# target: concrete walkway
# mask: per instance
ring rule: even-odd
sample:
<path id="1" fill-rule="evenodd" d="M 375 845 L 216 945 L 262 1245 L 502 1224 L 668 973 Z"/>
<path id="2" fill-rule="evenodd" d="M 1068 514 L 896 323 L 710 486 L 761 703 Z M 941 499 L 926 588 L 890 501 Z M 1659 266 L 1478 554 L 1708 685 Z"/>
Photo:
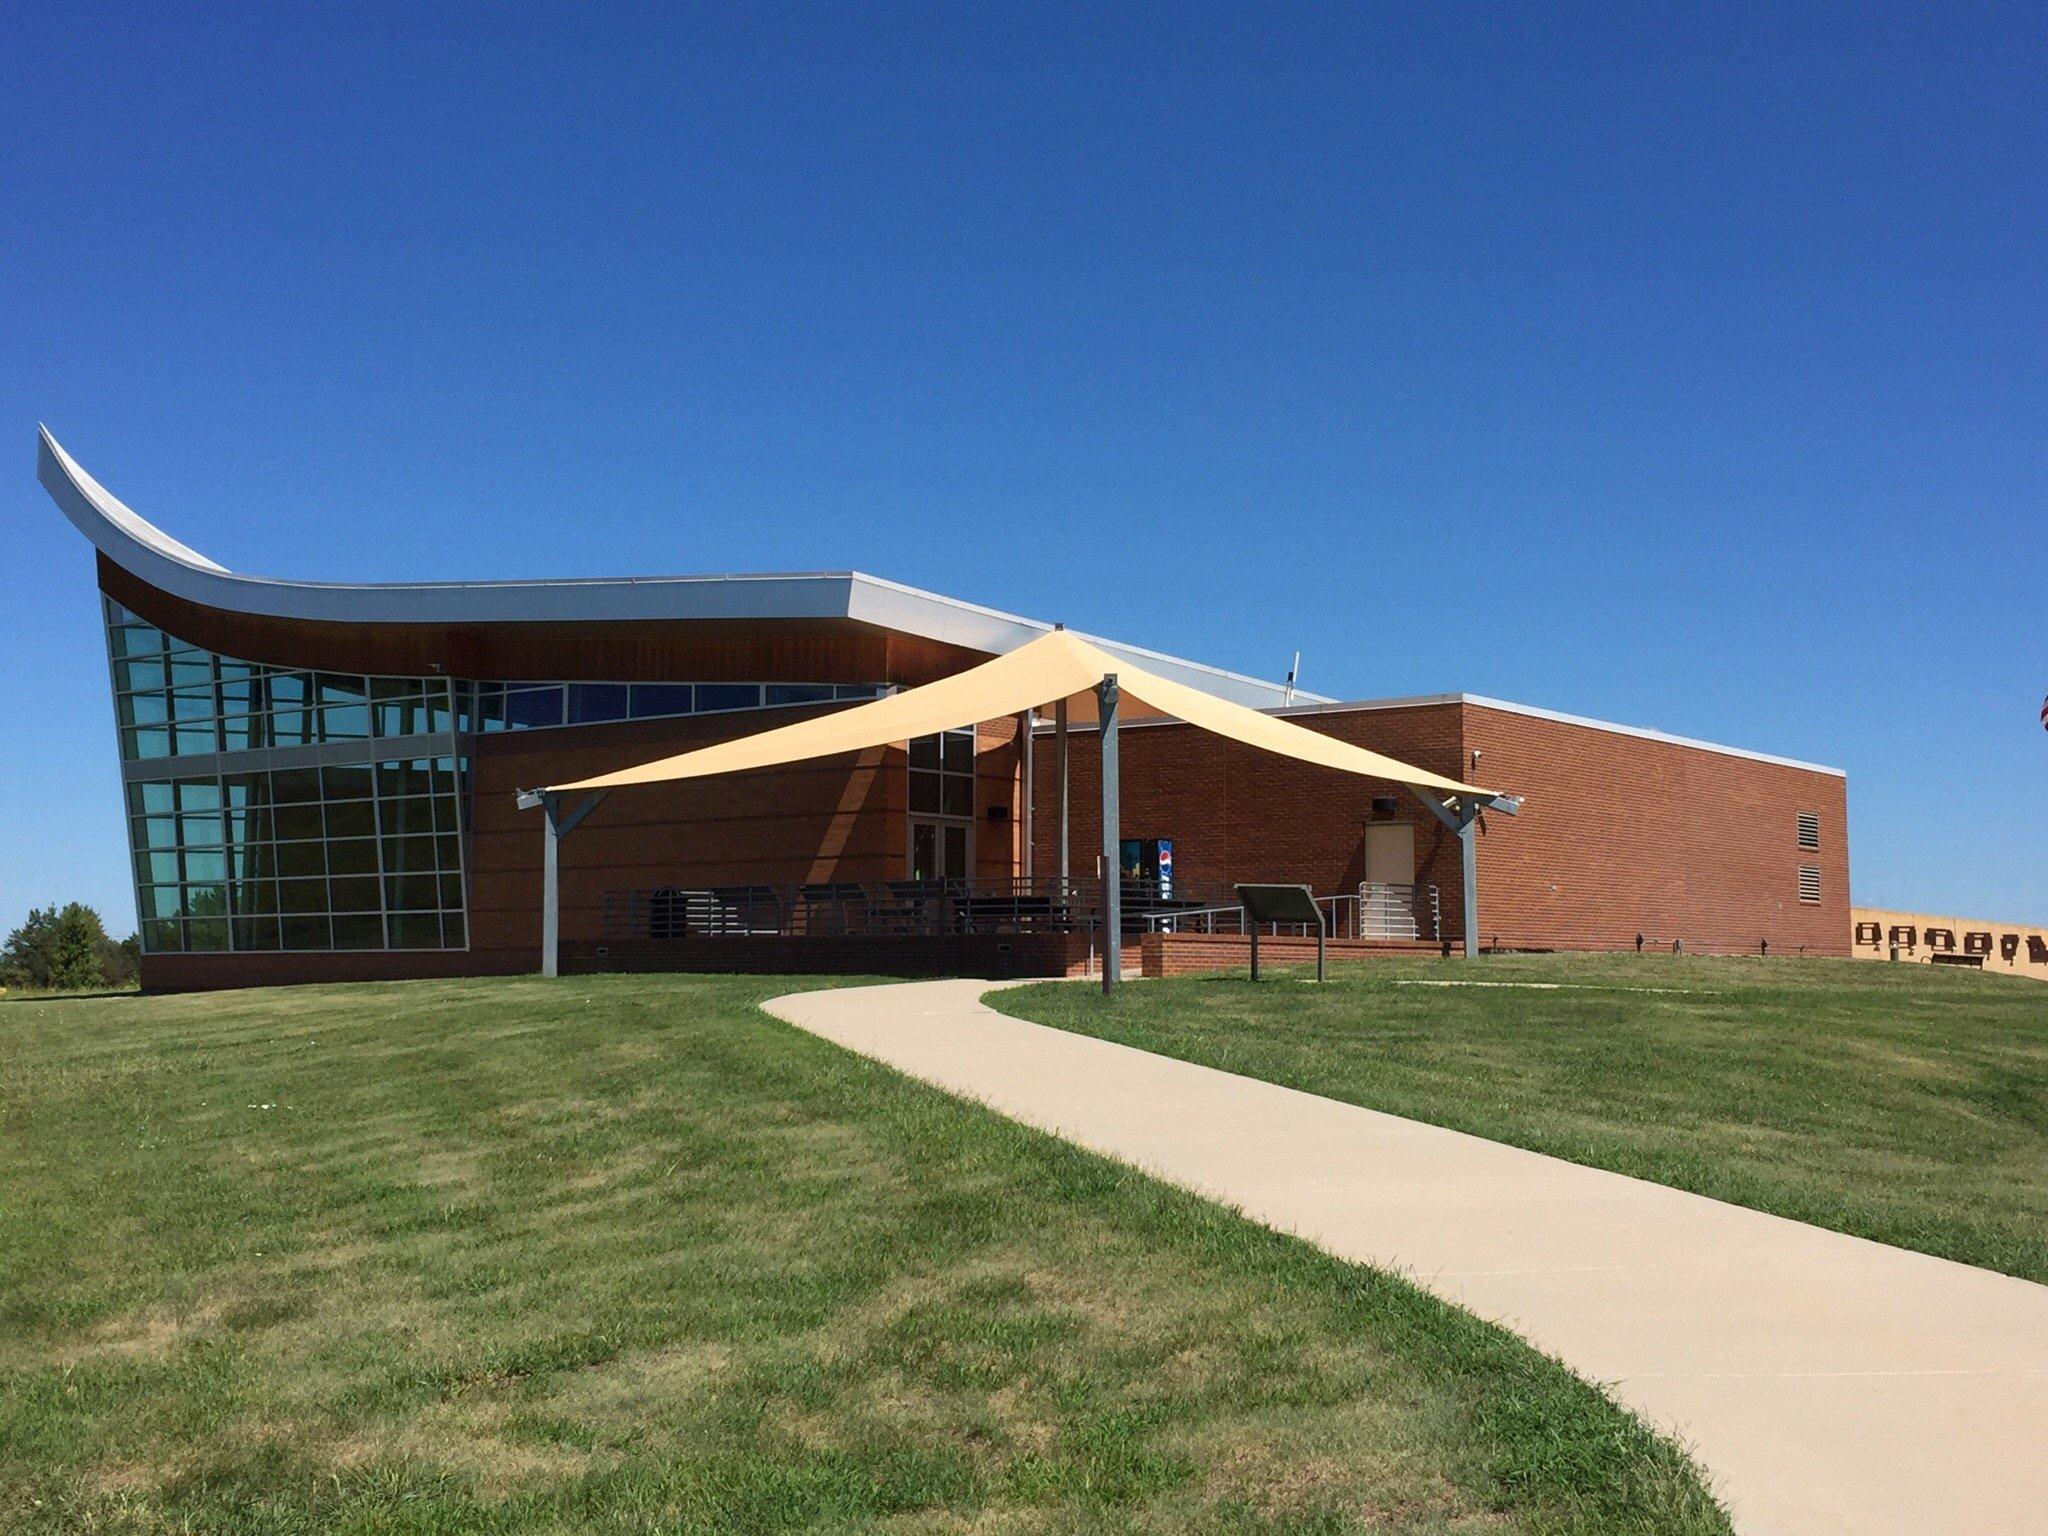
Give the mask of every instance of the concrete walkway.
<path id="1" fill-rule="evenodd" d="M 1346 1258 L 1402 1272 L 1440 1296 L 1515 1331 L 1690 1445 L 1745 1534 L 1835 1536 L 2048 1533 L 2048 1287 L 1847 1236 L 1274 1085 L 1005 1017 L 980 1004 L 989 983 L 946 981 L 805 993 L 770 1002 L 769 1011 L 819 1036 L 1210 1197 Z"/>

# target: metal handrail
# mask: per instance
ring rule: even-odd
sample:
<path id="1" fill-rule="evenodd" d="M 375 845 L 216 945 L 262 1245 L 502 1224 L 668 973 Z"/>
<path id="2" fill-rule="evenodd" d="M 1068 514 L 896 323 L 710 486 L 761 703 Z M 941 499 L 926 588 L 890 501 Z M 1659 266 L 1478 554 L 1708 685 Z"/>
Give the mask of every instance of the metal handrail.
<path id="1" fill-rule="evenodd" d="M 1315 904 L 1324 910 L 1328 937 L 1347 939 L 1438 939 L 1441 933 L 1438 889 L 1433 885 L 1392 885 L 1364 882 L 1356 892 L 1314 897 Z M 1148 915 L 1145 931 L 1167 933 L 1245 934 L 1244 907 L 1234 902 Z M 1259 926 L 1261 934 L 1307 936 L 1311 929 L 1304 923 L 1268 923 Z"/>
<path id="2" fill-rule="evenodd" d="M 1096 883 L 1048 876 L 785 884 L 681 886 L 606 891 L 603 896 L 603 931 L 606 941 L 677 940 L 700 936 L 780 935 L 814 937 L 1094 931 L 1100 926 L 1100 891 Z M 1334 938 L 1436 939 L 1440 936 L 1437 887 L 1366 884 L 1353 891 L 1314 898 Z M 1245 933 L 1242 906 L 1178 900 L 1145 883 L 1126 882 L 1122 900 L 1127 928 L 1137 932 Z M 1309 924 L 1264 924 L 1262 933 L 1310 934 Z"/>
<path id="3" fill-rule="evenodd" d="M 1151 914 L 1146 917 L 1146 931 L 1168 933 L 1243 934 L 1247 932 L 1242 904 L 1208 906 Z M 1330 908 L 1325 920 L 1333 937 L 1351 936 L 1344 914 L 1347 904 L 1355 907 L 1356 898 L 1346 895 L 1313 898 L 1317 906 Z M 1268 923 L 1258 925 L 1260 933 L 1306 935 L 1312 931 L 1306 923 Z"/>
<path id="4" fill-rule="evenodd" d="M 1437 940 L 1441 935 L 1439 891 L 1435 885 L 1362 882 L 1359 888 L 1359 937 Z"/>

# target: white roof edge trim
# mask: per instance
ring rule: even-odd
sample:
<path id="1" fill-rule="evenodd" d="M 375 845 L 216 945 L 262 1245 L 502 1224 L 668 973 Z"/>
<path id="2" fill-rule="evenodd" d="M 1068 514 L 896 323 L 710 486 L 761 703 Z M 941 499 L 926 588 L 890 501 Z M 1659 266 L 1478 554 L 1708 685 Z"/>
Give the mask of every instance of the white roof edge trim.
<path id="1" fill-rule="evenodd" d="M 1557 711 L 1470 693 L 1448 693 L 1373 700 L 1346 701 L 1320 706 L 1296 707 L 1274 711 L 1280 714 L 1389 710 L 1448 704 L 1466 704 L 1591 729 L 1706 751 L 1784 767 L 1847 779 L 1845 769 L 1671 733 Z"/>
<path id="2" fill-rule="evenodd" d="M 1846 769 L 1669 733 L 1652 728 L 1631 726 L 1478 695 L 1462 695 L 1463 701 L 1469 704 L 1566 724 L 1722 754 L 1782 767 L 1823 774 L 1846 779 Z"/>
<path id="3" fill-rule="evenodd" d="M 1329 701 L 1267 709 L 1267 713 L 1283 717 L 1354 712 L 1370 712 L 1459 704 L 1491 709 L 1586 728 L 1846 779 L 1844 769 L 1639 727 L 1570 714 L 1474 694 L 1446 693 L 1371 700 Z M 1124 721 L 1121 730 L 1182 723 L 1168 718 Z M 1041 719 L 1033 731 L 1038 735 L 1052 728 Z M 1093 722 L 1073 727 L 1077 730 L 1094 730 Z"/>
<path id="4" fill-rule="evenodd" d="M 1136 665 L 1254 708 L 1269 708 L 1286 695 L 1286 686 L 1082 631 L 1074 630 L 1072 634 Z M 1004 653 L 1055 629 L 1053 624 L 950 598 L 949 632 L 934 637 L 995 654 Z M 893 629 L 908 628 L 899 605 L 927 600 L 930 594 L 885 579 L 856 573 L 852 617 Z M 1294 698 L 1315 702 L 1329 702 L 1321 696 L 1295 690 Z"/>
<path id="5" fill-rule="evenodd" d="M 843 618 L 992 654 L 1002 654 L 1050 630 L 1052 625 L 854 571 L 462 582 L 340 583 L 253 576 L 231 571 L 165 534 L 106 490 L 43 427 L 39 426 L 38 478 L 65 517 L 111 562 L 158 589 L 203 606 L 269 617 L 347 623 L 493 623 L 643 620 Z M 1287 695 L 1285 686 L 1096 636 L 1080 636 L 1171 678 L 1251 707 L 1272 707 Z M 1295 699 L 1328 702 L 1297 689 Z"/>
<path id="6" fill-rule="evenodd" d="M 110 558 L 119 559 L 115 550 L 108 550 L 96 532 L 95 523 L 110 525 L 127 543 L 157 557 L 209 574 L 228 575 L 227 569 L 168 536 L 111 494 L 64 451 L 44 425 L 39 424 L 39 479 L 74 525 Z"/>

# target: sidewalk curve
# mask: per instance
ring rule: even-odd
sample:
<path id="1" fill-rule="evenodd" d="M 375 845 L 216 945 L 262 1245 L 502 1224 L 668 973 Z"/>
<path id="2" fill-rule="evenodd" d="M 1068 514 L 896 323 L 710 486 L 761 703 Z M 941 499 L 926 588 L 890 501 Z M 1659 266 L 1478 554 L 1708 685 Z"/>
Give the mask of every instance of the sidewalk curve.
<path id="1" fill-rule="evenodd" d="M 1399 1272 L 1440 1296 L 1517 1332 L 1693 1448 L 1742 1532 L 1766 1536 L 2048 1536 L 2048 1288 L 1283 1087 L 1000 1015 L 981 1003 L 988 981 L 937 981 L 793 994 L 766 1004 L 769 1013 L 863 1055 L 1229 1205 L 1344 1258 Z"/>

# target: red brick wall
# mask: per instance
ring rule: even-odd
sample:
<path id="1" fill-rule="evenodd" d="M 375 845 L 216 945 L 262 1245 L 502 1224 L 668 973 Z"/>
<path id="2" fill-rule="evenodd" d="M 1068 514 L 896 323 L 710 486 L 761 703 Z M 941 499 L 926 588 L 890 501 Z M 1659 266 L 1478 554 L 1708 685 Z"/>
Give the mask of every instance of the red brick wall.
<path id="1" fill-rule="evenodd" d="M 602 936 L 602 901 L 605 890 L 700 884 L 779 884 L 902 878 L 906 789 L 903 752 L 877 749 L 786 768 L 616 789 L 561 844 L 562 939 L 594 941 Z M 528 969 L 538 964 L 543 843 L 539 812 L 516 809 L 517 789 L 594 775 L 819 713 L 791 708 L 768 716 L 752 713 L 496 735 L 480 739 L 474 760 L 470 927 L 473 952 L 492 961 L 517 957 Z"/>
<path id="2" fill-rule="evenodd" d="M 1476 781 L 1527 797 L 1522 816 L 1487 815 L 1479 835 L 1482 940 L 1510 947 L 1628 948 L 1639 931 L 1664 948 L 1680 938 L 1692 952 L 1753 951 L 1766 939 L 1774 952 L 1846 955 L 1849 934 L 1845 786 L 1842 777 L 1669 742 L 1473 705 L 1447 704 L 1294 716 L 1298 724 L 1451 776 L 1473 776 L 1470 751 L 1482 750 Z M 1462 939 L 1462 879 L 1456 839 L 1410 792 L 1287 760 L 1176 725 L 1144 725 L 1120 732 L 1123 836 L 1175 839 L 1177 894 L 1228 901 L 1232 881 L 1302 882 L 1325 894 L 1352 890 L 1364 876 L 1365 825 L 1374 796 L 1395 795 L 1395 819 L 1414 823 L 1418 883 L 1438 886 L 1444 936 Z M 1070 736 L 1074 872 L 1077 878 L 1094 879 L 1100 838 L 1098 744 L 1093 729 Z M 1036 754 L 1036 843 L 1041 870 L 1054 869 L 1056 751 L 1043 735 Z M 1797 901 L 1796 870 L 1804 862 L 1821 868 L 1823 901 L 1810 906 Z M 1798 850 L 1793 817 L 1805 809 L 1820 814 L 1822 848 Z"/>
<path id="3" fill-rule="evenodd" d="M 1850 929 L 1845 780 L 1836 775 L 1479 706 L 1464 709 L 1464 749 L 1480 748 L 1479 781 L 1527 796 L 1520 817 L 1486 816 L 1479 853 L 1482 933 L 1512 947 L 1627 948 L 1639 932 L 1663 949 L 1679 938 L 1691 952 L 1754 952 L 1766 938 L 1774 952 L 1847 955 Z M 1800 810 L 1819 813 L 1822 845 L 1818 851 L 1797 848 L 1795 817 Z M 1799 902 L 1796 869 L 1803 863 L 1820 867 L 1822 899 L 1817 906 Z"/>
<path id="4" fill-rule="evenodd" d="M 697 937 L 678 941 L 596 944 L 584 941 L 564 943 L 561 960 L 563 974 L 664 971 L 721 974 L 815 974 L 912 976 L 1049 977 L 1084 974 L 1089 962 L 1087 936 L 1052 934 L 961 934 L 937 936 L 885 936 L 822 938 L 770 936 Z"/>
<path id="5" fill-rule="evenodd" d="M 1021 804 L 1018 783 L 1018 722 L 1014 716 L 981 724 L 977 729 L 975 863 L 976 878 L 987 881 L 1001 881 L 1017 873 L 1021 856 L 1018 829 Z M 1000 806 L 1001 819 L 990 820 L 989 811 Z"/>
<path id="6" fill-rule="evenodd" d="M 1176 894 L 1227 901 L 1234 881 L 1308 883 L 1320 894 L 1354 889 L 1365 876 L 1365 825 L 1372 819 L 1410 822 L 1414 827 L 1418 883 L 1439 885 L 1447 913 L 1455 908 L 1461 886 L 1456 840 L 1417 798 L 1400 787 L 1281 758 L 1180 724 L 1127 725 L 1119 732 L 1121 832 L 1125 838 L 1171 838 L 1175 841 Z M 1457 773 L 1461 734 L 1458 707 L 1450 704 L 1397 710 L 1343 711 L 1294 718 L 1306 727 L 1446 774 Z M 1095 879 L 1100 842 L 1099 742 L 1092 728 L 1069 735 L 1073 873 L 1077 879 Z M 1040 871 L 1056 871 L 1056 750 L 1047 734 L 1035 743 L 1034 841 Z M 1376 796 L 1395 796 L 1398 810 L 1375 819 L 1370 806 Z"/>
<path id="7" fill-rule="evenodd" d="M 464 975 L 523 974 L 538 968 L 532 955 L 492 955 L 437 951 L 342 952 L 292 952 L 182 953 L 141 956 L 139 986 L 147 994 L 334 982 L 406 980 Z"/>
<path id="8" fill-rule="evenodd" d="M 768 884 L 902 879 L 907 871 L 907 784 L 904 752 L 890 748 L 753 773 L 617 789 L 561 844 L 562 938 L 567 942 L 601 938 L 603 892 L 673 885 Z M 516 810 L 516 789 L 588 776 L 806 717 L 820 711 L 794 710 L 505 734 L 482 738 L 475 757 L 471 932 L 473 950 L 494 965 L 518 956 L 528 968 L 538 964 L 542 840 L 539 813 Z M 1014 718 L 985 723 L 977 730 L 975 864 L 981 878 L 1006 879 L 1016 868 L 1017 759 Z M 987 818 L 992 806 L 1003 806 L 1003 819 Z"/>

